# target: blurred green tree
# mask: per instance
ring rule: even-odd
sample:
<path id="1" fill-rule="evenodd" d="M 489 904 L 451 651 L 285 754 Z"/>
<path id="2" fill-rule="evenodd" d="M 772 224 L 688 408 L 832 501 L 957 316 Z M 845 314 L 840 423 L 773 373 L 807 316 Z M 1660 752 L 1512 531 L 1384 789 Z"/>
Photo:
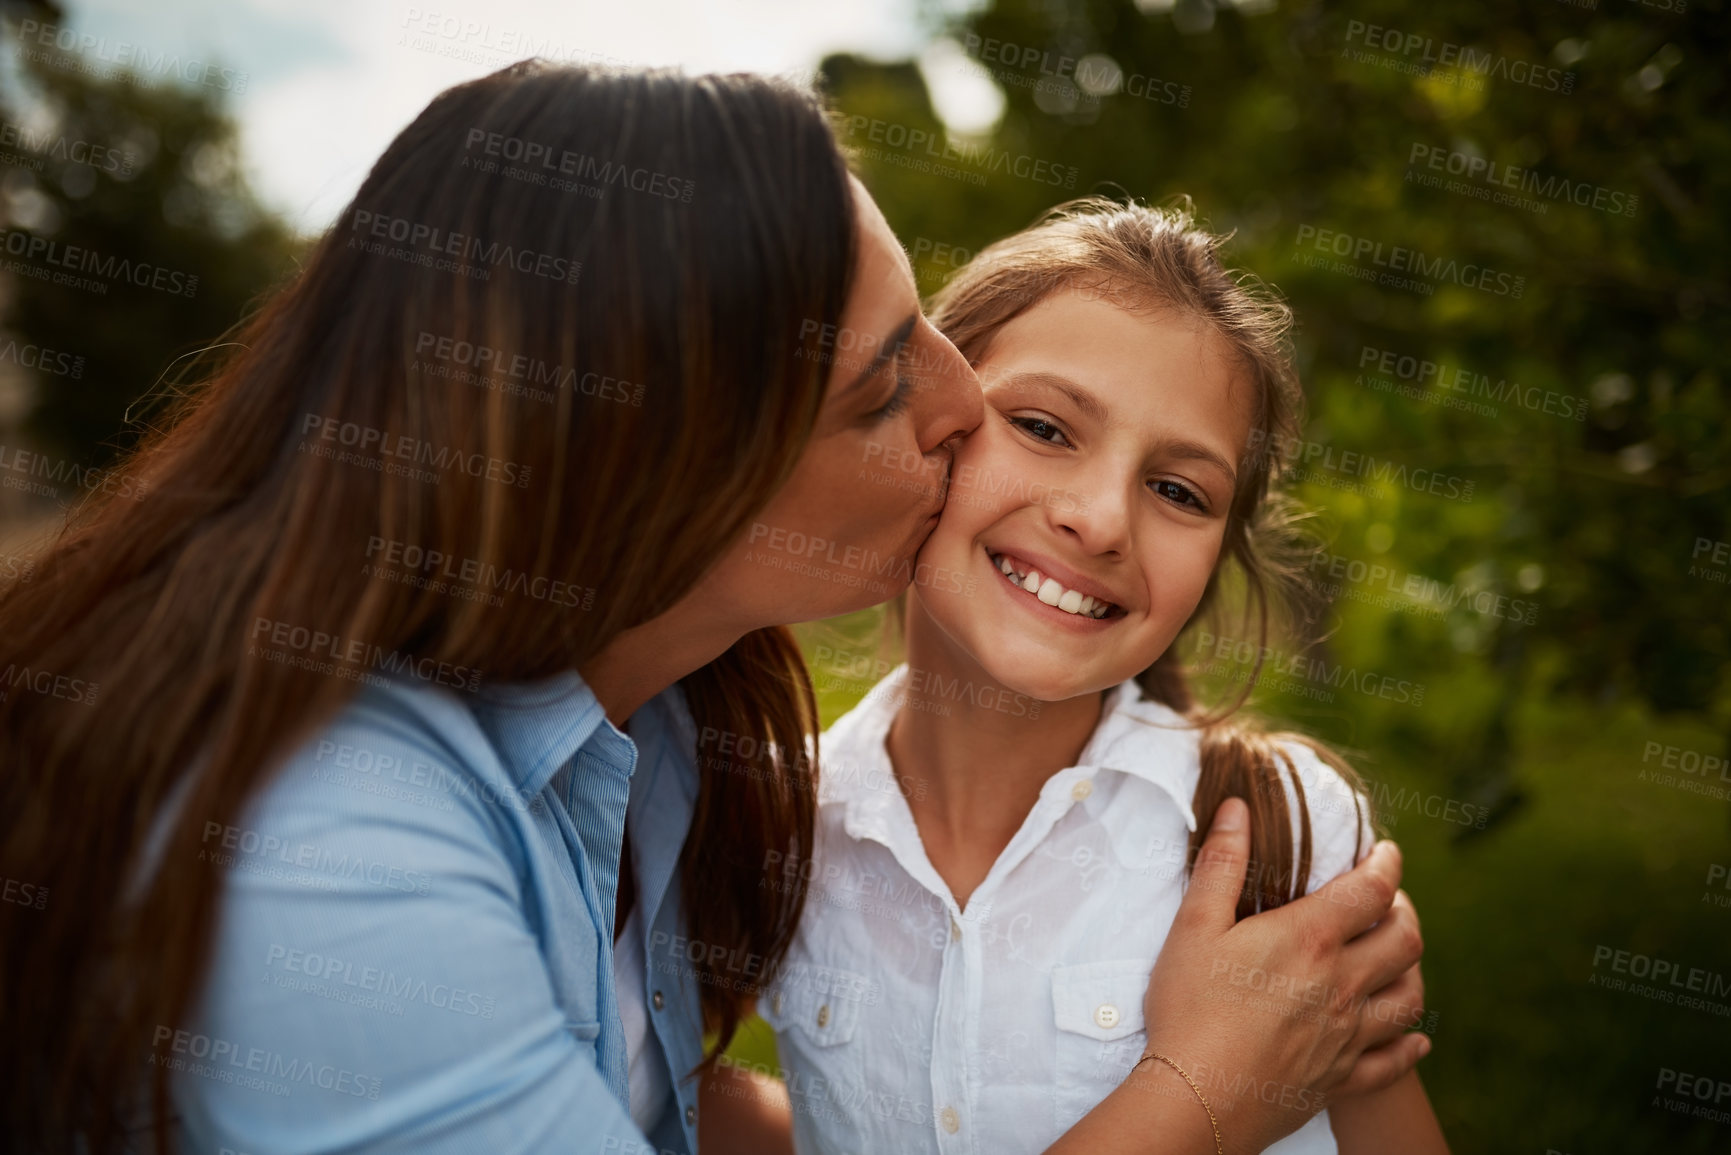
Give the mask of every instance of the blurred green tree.
<path id="1" fill-rule="evenodd" d="M 1096 192 L 1159 202 L 1187 194 L 1216 229 L 1234 231 L 1231 259 L 1278 285 L 1294 304 L 1312 417 L 1305 450 L 1359 453 L 1474 483 L 1470 502 L 1382 483 L 1369 495 L 1311 483 L 1304 488 L 1340 525 L 1336 553 L 1430 581 L 1415 609 L 1443 607 L 1442 620 L 1363 605 L 1379 588 L 1344 588 L 1343 619 L 1322 652 L 1357 665 L 1385 663 L 1449 699 L 1448 708 L 1353 712 L 1388 721 L 1380 740 L 1451 753 L 1457 790 L 1502 810 L 1519 799 L 1509 768 L 1509 713 L 1527 692 L 1566 691 L 1593 701 L 1632 697 L 1659 710 L 1704 714 L 1731 733 L 1731 622 L 1724 585 L 1700 577 L 1691 552 L 1731 537 L 1731 353 L 1725 204 L 1731 204 L 1731 109 L 1722 62 L 1731 46 L 1721 2 L 1691 5 L 1687 16 L 1637 4 L 1410 7 L 1374 1 L 1343 12 L 1315 3 L 1001 0 L 936 30 L 956 45 L 918 68 L 836 55 L 822 66 L 848 143 L 892 224 L 910 243 L 924 290 L 949 272 L 936 244 L 973 252 L 1068 196 Z M 934 68 L 992 78 L 1005 111 L 984 139 L 962 142 L 953 169 L 985 175 L 983 184 L 918 169 L 933 148 L 892 142 L 943 129 L 927 90 Z M 1307 262 L 1343 236 L 1365 270 L 1400 246 L 1441 262 L 1500 270 L 1519 296 L 1451 281 L 1424 293 L 1386 287 Z M 1402 380 L 1377 366 L 1381 350 L 1470 374 L 1462 385 Z M 991 166 L 998 152 L 1076 170 L 1073 191 Z M 1509 205 L 1490 200 L 1512 180 L 1527 190 Z M 1443 64 L 1466 47 L 1485 69 Z"/>
<path id="2" fill-rule="evenodd" d="M 7 271 L 4 329 L 14 341 L 80 358 L 79 373 L 40 372 L 23 432 L 41 449 L 84 465 L 105 465 L 136 441 L 151 405 L 135 406 L 191 367 L 184 358 L 216 341 L 260 295 L 291 269 L 302 242 L 257 202 L 241 170 L 236 130 L 218 86 L 152 81 L 127 70 L 112 70 L 20 32 L 26 21 L 61 26 L 65 16 L 58 3 L 8 3 L 3 8 L 14 65 L 0 100 L 9 140 L 0 181 L 0 223 L 7 235 L 6 257 L 36 274 Z M 75 249 L 89 253 L 99 269 L 127 269 L 131 274 L 84 276 L 106 286 L 106 292 L 40 278 Z"/>
<path id="3" fill-rule="evenodd" d="M 1727 860 L 1727 809 L 1711 797 L 1636 781 L 1654 741 L 1722 754 L 1731 731 L 1731 571 L 1711 557 L 1731 536 L 1731 283 L 1731 104 L 1724 62 L 1731 54 L 1725 0 L 1530 0 L 1514 5 L 1356 3 L 1345 9 L 1308 0 L 993 0 L 962 15 L 936 4 L 919 66 L 834 55 L 823 66 L 845 145 L 913 257 L 922 292 L 930 292 L 970 254 L 1071 196 L 1097 192 L 1158 203 L 1188 195 L 1213 228 L 1234 233 L 1227 257 L 1278 286 L 1296 309 L 1298 358 L 1310 403 L 1300 490 L 1332 524 L 1331 561 L 1312 575 L 1334 599 L 1316 655 L 1337 669 L 1380 672 L 1425 687 L 1422 709 L 1338 688 L 1322 703 L 1303 693 L 1269 692 L 1264 707 L 1353 750 L 1370 777 L 1416 797 L 1486 806 L 1484 829 L 1393 812 L 1427 930 L 1429 1000 L 1444 1024 L 1424 1078 L 1459 1151 L 1724 1150 L 1723 1126 L 1668 1112 L 1652 1094 L 1655 1070 L 1723 1066 L 1723 1018 L 1593 988 L 1595 944 L 1612 943 L 1725 971 L 1724 935 L 1698 871 Z M 999 91 L 1002 116 L 972 137 L 943 127 L 946 93 L 987 81 Z M 1036 179 L 1055 168 L 1078 174 L 1073 188 Z"/>

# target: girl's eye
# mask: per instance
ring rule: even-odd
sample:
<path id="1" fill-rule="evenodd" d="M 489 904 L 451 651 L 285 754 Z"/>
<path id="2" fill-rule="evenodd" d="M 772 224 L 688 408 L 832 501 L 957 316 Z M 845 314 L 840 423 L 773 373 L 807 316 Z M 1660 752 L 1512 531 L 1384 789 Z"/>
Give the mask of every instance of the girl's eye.
<path id="1" fill-rule="evenodd" d="M 1029 417 L 1011 417 L 1010 422 L 1038 440 L 1053 445 L 1068 445 L 1069 443 L 1057 425 L 1044 419 Z"/>
<path id="2" fill-rule="evenodd" d="M 1182 482 L 1166 479 L 1153 481 L 1152 487 L 1158 495 L 1170 501 L 1202 511 L 1206 511 L 1206 506 L 1197 493 Z"/>

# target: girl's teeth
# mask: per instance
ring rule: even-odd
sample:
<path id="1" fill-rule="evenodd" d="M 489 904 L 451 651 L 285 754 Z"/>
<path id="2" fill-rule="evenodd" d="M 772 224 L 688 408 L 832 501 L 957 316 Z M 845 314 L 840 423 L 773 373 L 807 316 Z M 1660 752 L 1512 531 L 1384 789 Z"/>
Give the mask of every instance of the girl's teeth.
<path id="1" fill-rule="evenodd" d="M 1093 596 L 1066 589 L 1053 579 L 1042 577 L 1037 570 L 1030 569 L 1024 577 L 1017 578 L 1014 566 L 1006 556 L 997 558 L 998 567 L 1010 581 L 1027 592 L 1034 594 L 1044 603 L 1069 613 L 1098 620 L 1106 616 L 1110 609 L 1110 604 Z"/>

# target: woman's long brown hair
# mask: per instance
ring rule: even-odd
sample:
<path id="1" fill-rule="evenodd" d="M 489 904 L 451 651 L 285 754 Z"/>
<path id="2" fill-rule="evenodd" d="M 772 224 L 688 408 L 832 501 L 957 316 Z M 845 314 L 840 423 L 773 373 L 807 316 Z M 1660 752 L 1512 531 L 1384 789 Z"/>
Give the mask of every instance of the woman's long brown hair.
<path id="1" fill-rule="evenodd" d="M 1303 393 L 1289 352 L 1290 309 L 1250 275 L 1226 270 L 1217 254 L 1224 239 L 1197 226 L 1188 206 L 1163 209 L 1088 197 L 1055 207 L 1032 226 L 983 249 L 934 296 L 931 319 L 973 364 L 979 364 L 999 328 L 1055 291 L 1072 291 L 1099 297 L 1130 310 L 1172 310 L 1201 319 L 1223 338 L 1255 393 L 1252 427 L 1228 517 L 1220 560 L 1180 638 L 1221 611 L 1221 589 L 1235 578 L 1243 602 L 1237 624 L 1255 634 L 1257 658 L 1235 701 L 1205 712 L 1192 691 L 1177 640 L 1137 681 L 1147 695 L 1191 719 L 1200 729 L 1201 771 L 1193 802 L 1199 829 L 1191 836 L 1188 861 L 1191 868 L 1218 806 L 1228 797 L 1243 797 L 1251 808 L 1252 866 L 1238 905 L 1239 917 L 1278 906 L 1302 894 L 1310 873 L 1311 833 L 1303 784 L 1286 747 L 1306 746 L 1355 788 L 1355 805 L 1362 805 L 1358 774 L 1332 750 L 1300 733 L 1270 731 L 1240 711 L 1256 680 L 1278 609 L 1292 621 L 1315 621 L 1302 575 L 1316 544 L 1302 531 L 1303 510 L 1279 488 L 1283 456 L 1269 448 L 1294 444 L 1303 424 Z M 1298 806 L 1296 846 L 1283 774 L 1290 779 Z"/>
<path id="2" fill-rule="evenodd" d="M 236 334 L 238 350 L 121 468 L 109 499 L 77 509 L 30 575 L 0 592 L 0 873 L 44 896 L 40 907 L 0 902 L 0 1114 L 12 1143 L 31 1151 L 111 1152 L 142 1088 L 165 1146 L 166 1074 L 146 1066 L 153 1024 L 180 1023 L 205 979 L 222 877 L 197 860 L 203 824 L 232 822 L 284 757 L 350 701 L 354 680 L 249 657 L 249 639 L 280 624 L 361 645 L 425 673 L 462 670 L 494 684 L 534 680 L 578 667 L 623 630 L 664 612 L 694 585 L 788 476 L 813 427 L 823 394 L 821 351 L 802 342 L 840 318 L 855 260 L 853 203 L 845 166 L 812 95 L 762 78 L 553 67 L 530 61 L 443 92 L 395 139 L 301 271 Z M 766 850 L 804 856 L 812 839 L 810 760 L 790 758 L 771 775 L 721 777 L 706 765 L 682 863 L 691 938 L 778 961 L 794 932 L 804 892 L 756 886 Z M 786 629 L 759 630 L 683 682 L 698 725 L 797 753 L 816 740 L 817 714 L 798 648 Z M 370 576 L 387 542 L 453 558 L 449 590 Z M 727 977 L 701 983 L 706 1022 L 726 1043 L 753 995 Z M 146 844 L 177 787 L 186 793 L 159 846 Z"/>

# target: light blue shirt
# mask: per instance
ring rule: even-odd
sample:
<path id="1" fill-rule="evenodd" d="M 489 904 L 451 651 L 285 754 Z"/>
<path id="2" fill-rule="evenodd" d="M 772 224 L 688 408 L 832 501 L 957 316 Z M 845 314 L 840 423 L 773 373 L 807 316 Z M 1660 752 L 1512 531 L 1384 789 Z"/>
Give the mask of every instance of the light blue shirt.
<path id="1" fill-rule="evenodd" d="M 227 876 L 209 977 L 196 1013 L 178 1029 L 158 1025 L 150 1062 L 169 1065 L 185 1150 L 252 1154 L 344 1151 L 441 1153 L 555 1152 L 686 1155 L 696 1150 L 697 1081 L 687 1076 L 702 1056 L 699 986 L 672 946 L 685 942 L 677 862 L 692 816 L 696 790 L 695 727 L 677 686 L 640 709 L 622 734 L 574 672 L 539 684 L 461 694 L 400 680 L 364 688 L 339 716 L 297 751 L 231 828 L 206 822 L 201 856 Z M 627 1059 L 611 964 L 619 853 L 627 824 L 638 886 L 650 1020 L 669 1066 L 674 1095 L 648 1137 L 628 1113 Z"/>

